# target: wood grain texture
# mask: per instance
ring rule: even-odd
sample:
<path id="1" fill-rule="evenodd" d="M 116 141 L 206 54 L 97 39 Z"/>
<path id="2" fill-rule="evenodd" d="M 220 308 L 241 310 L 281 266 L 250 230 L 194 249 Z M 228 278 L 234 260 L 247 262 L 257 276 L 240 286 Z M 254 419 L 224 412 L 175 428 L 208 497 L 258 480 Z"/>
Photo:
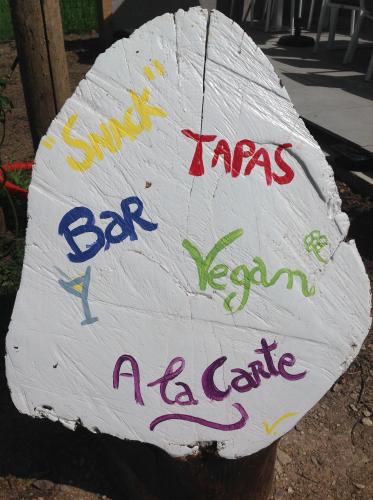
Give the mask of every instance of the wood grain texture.
<path id="1" fill-rule="evenodd" d="M 43 16 L 40 0 L 16 0 L 10 3 L 18 56 L 26 105 L 34 147 L 36 148 L 56 114 L 51 73 L 50 72 L 48 52 L 45 35 Z"/>
<path id="2" fill-rule="evenodd" d="M 58 0 L 16 0 L 10 3 L 11 10 L 24 93 L 31 133 L 35 150 L 41 138 L 46 132 L 54 117 L 58 113 L 65 101 L 70 95 L 70 88 L 59 4 Z"/>
<path id="3" fill-rule="evenodd" d="M 66 56 L 64 44 L 64 38 L 60 8 L 58 0 L 43 0 L 42 5 L 43 13 L 50 68 L 52 78 L 55 103 L 55 114 L 57 114 L 67 99 L 71 94 L 69 76 Z"/>

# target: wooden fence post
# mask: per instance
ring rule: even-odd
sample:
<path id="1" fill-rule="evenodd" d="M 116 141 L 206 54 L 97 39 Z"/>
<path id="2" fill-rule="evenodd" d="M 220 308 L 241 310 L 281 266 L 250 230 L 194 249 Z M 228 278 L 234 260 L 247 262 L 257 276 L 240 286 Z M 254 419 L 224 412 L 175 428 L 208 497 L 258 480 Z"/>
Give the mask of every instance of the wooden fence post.
<path id="1" fill-rule="evenodd" d="M 58 0 L 13 0 L 10 4 L 23 86 L 26 105 L 33 143 L 36 150 L 41 138 L 46 132 L 52 120 L 60 109 L 70 93 L 70 85 L 65 51 L 61 18 Z"/>

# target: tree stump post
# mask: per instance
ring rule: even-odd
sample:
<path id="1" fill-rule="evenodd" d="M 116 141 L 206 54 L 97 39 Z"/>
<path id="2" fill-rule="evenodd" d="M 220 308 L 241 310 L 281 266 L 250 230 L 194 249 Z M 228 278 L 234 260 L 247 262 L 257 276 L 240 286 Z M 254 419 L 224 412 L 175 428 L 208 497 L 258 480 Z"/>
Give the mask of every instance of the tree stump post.
<path id="1" fill-rule="evenodd" d="M 103 440 L 106 460 L 106 468 L 108 475 L 112 480 L 119 494 L 127 499 L 134 500 L 200 500 L 267 500 L 271 494 L 273 488 L 274 470 L 278 441 L 252 455 L 234 460 L 222 459 L 216 452 L 216 443 L 202 447 L 198 456 L 181 459 L 173 458 L 159 448 L 144 443 L 121 441 L 117 439 L 105 436 Z"/>

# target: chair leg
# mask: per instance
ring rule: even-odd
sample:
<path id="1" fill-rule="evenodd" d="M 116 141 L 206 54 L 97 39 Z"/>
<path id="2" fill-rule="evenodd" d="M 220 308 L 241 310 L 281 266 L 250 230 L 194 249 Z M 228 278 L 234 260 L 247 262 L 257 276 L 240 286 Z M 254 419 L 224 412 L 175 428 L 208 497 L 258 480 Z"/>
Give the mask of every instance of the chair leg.
<path id="1" fill-rule="evenodd" d="M 272 28 L 274 31 L 278 31 L 282 30 L 283 26 L 283 16 L 284 4 L 284 0 L 274 0 L 274 6 L 272 16 Z"/>
<path id="2" fill-rule="evenodd" d="M 361 11 L 357 20 L 354 32 L 352 37 L 349 43 L 343 62 L 343 64 L 351 63 L 353 59 L 358 43 L 359 36 L 360 32 L 363 22 L 364 18 L 365 18 L 364 11 Z"/>
<path id="3" fill-rule="evenodd" d="M 294 35 L 295 33 L 295 0 L 291 0 L 290 15 L 290 31 L 291 35 Z"/>
<path id="4" fill-rule="evenodd" d="M 368 66 L 368 68 L 365 79 L 367 81 L 371 80 L 373 75 L 373 51 L 370 60 L 370 62 Z"/>
<path id="5" fill-rule="evenodd" d="M 350 28 L 350 35 L 352 38 L 354 31 L 355 27 L 356 11 L 357 10 L 353 10 L 351 11 Z"/>
<path id="6" fill-rule="evenodd" d="M 332 49 L 335 37 L 336 30 L 339 11 L 339 7 L 333 7 L 335 6 L 331 7 L 330 20 L 329 32 L 328 41 L 328 49 Z"/>
<path id="7" fill-rule="evenodd" d="M 303 4 L 302 0 L 298 0 L 298 18 L 302 18 L 303 8 Z"/>
<path id="8" fill-rule="evenodd" d="M 307 30 L 310 30 L 312 22 L 314 11 L 315 4 L 315 0 L 312 0 L 311 2 L 309 14 L 307 26 Z"/>
<path id="9" fill-rule="evenodd" d="M 265 19 L 268 7 L 268 5 L 270 1 L 271 0 L 265 0 L 264 8 L 263 8 L 261 20 Z"/>
<path id="10" fill-rule="evenodd" d="M 272 11 L 272 6 L 273 0 L 268 0 L 267 5 L 266 19 L 265 26 L 265 32 L 268 32 L 270 27 L 270 23 Z"/>
<path id="11" fill-rule="evenodd" d="M 247 21 L 251 24 L 252 26 L 254 17 L 253 16 L 253 10 L 255 6 L 255 0 L 248 0 L 248 4 L 245 12 L 243 16 L 243 20 L 242 21 L 243 23 Z"/>
<path id="12" fill-rule="evenodd" d="M 250 6 L 249 19 L 250 25 L 251 27 L 254 23 L 254 12 L 256 0 L 251 0 Z"/>
<path id="13" fill-rule="evenodd" d="M 316 53 L 319 47 L 319 44 L 322 31 L 327 13 L 328 8 L 327 4 L 327 0 L 323 0 L 319 19 L 315 43 L 314 47 L 313 52 Z"/>

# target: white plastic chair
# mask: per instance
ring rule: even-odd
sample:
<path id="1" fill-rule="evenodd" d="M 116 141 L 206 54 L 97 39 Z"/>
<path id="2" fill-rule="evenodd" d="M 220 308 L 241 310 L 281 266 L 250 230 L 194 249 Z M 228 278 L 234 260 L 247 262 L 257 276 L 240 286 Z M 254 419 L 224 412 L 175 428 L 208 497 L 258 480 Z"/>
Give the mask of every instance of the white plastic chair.
<path id="1" fill-rule="evenodd" d="M 358 43 L 360 33 L 363 23 L 366 18 L 373 19 L 373 0 L 360 0 L 360 10 L 355 29 L 351 39 L 348 46 L 343 62 L 344 64 L 352 62 Z M 366 74 L 366 80 L 370 80 L 372 78 L 373 70 L 373 53 Z"/>
<path id="2" fill-rule="evenodd" d="M 314 13 L 315 5 L 315 0 L 311 0 L 310 8 L 309 13 L 307 25 L 307 30 L 310 31 L 312 23 Z M 355 11 L 352 11 L 352 15 L 351 24 L 353 25 L 355 18 Z M 323 28 L 327 26 L 328 24 L 327 20 L 326 18 L 323 27 Z M 353 26 L 351 29 L 351 36 L 353 31 Z"/>
<path id="3" fill-rule="evenodd" d="M 278 0 L 266 0 L 264 6 L 263 13 L 263 17 L 265 17 L 265 31 L 268 32 L 270 28 L 270 24 L 274 9 L 277 8 L 279 3 Z M 244 21 L 248 18 L 252 26 L 254 19 L 254 11 L 256 0 L 249 0 L 246 12 L 244 16 Z M 312 19 L 315 4 L 315 0 L 311 0 L 308 22 L 308 26 L 310 26 Z M 290 23 L 291 33 L 294 34 L 294 16 L 291 16 Z M 294 13 L 295 7 L 295 0 L 291 0 L 291 7 L 290 11 Z M 301 11 L 302 9 L 302 0 L 300 0 L 298 10 Z M 299 17 L 301 14 L 299 11 Z"/>
<path id="4" fill-rule="evenodd" d="M 309 13 L 307 25 L 307 30 L 310 30 L 312 22 L 313 15 L 315 6 L 315 0 L 311 0 L 310 10 Z"/>
<path id="5" fill-rule="evenodd" d="M 271 17 L 274 9 L 277 5 L 277 0 L 265 0 L 263 11 L 263 17 L 261 17 L 265 19 L 265 32 L 268 32 L 270 28 Z M 252 26 L 254 19 L 254 11 L 256 0 L 249 0 L 249 4 L 248 4 L 246 12 L 244 16 L 244 22 L 247 18 Z"/>
<path id="6" fill-rule="evenodd" d="M 331 0 L 323 0 L 318 25 L 316 39 L 313 52 L 317 52 L 323 27 L 325 23 L 329 9 L 330 11 L 330 21 L 328 41 L 328 48 L 331 49 L 335 38 L 336 29 L 339 11 L 341 9 L 351 10 L 351 23 L 350 32 L 355 34 L 354 24 L 355 26 L 355 13 L 361 11 L 360 0 L 341 0 L 337 1 Z"/>
<path id="7" fill-rule="evenodd" d="M 250 25 L 252 25 L 254 21 L 254 9 L 256 1 L 257 0 L 249 0 L 246 11 L 243 18 L 243 22 L 244 22 L 248 19 L 250 23 Z"/>
<path id="8" fill-rule="evenodd" d="M 270 22 L 274 1 L 272 0 L 266 0 L 264 6 L 263 13 L 263 17 L 265 17 L 265 31 L 268 32 L 269 30 Z M 243 20 L 249 19 L 251 25 L 253 24 L 254 18 L 254 7 L 255 9 L 256 0 L 249 0 L 249 3 Z"/>

